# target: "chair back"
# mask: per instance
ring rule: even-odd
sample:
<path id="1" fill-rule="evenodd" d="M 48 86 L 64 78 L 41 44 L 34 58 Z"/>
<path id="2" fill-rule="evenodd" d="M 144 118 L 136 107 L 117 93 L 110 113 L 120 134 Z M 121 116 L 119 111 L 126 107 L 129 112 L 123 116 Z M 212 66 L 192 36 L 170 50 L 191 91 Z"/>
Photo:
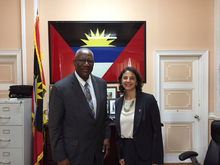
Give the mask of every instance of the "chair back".
<path id="1" fill-rule="evenodd" d="M 204 165 L 220 165 L 220 120 L 214 120 L 211 124 L 211 136 L 212 138 L 209 145 L 204 162 Z"/>

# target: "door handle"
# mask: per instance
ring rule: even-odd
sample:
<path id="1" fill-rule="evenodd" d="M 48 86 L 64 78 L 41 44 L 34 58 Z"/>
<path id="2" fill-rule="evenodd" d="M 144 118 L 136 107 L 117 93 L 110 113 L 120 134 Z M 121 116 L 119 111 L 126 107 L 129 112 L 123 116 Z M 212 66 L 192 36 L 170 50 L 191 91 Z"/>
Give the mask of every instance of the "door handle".
<path id="1" fill-rule="evenodd" d="M 199 120 L 199 116 L 197 114 L 193 117 Z"/>

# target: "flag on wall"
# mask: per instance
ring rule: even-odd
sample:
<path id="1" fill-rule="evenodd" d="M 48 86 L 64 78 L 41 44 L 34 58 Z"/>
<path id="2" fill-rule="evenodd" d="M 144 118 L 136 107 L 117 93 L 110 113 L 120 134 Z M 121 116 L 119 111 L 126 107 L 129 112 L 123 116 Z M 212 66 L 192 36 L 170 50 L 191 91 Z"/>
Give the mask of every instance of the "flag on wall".
<path id="1" fill-rule="evenodd" d="M 86 47 L 90 49 L 94 54 L 94 62 L 95 62 L 92 74 L 99 77 L 103 79 L 107 82 L 117 83 L 121 71 L 127 66 L 131 66 L 137 69 L 141 75 L 144 82 L 146 82 L 146 65 L 146 21 L 119 21 L 117 22 L 111 21 L 48 21 L 49 35 L 49 43 L 50 65 L 50 80 L 52 84 L 72 73 L 75 69 L 72 63 L 73 59 L 75 58 L 75 54 L 78 49 L 82 47 Z"/>
<path id="2" fill-rule="evenodd" d="M 44 76 L 42 64 L 41 62 L 42 58 L 42 53 L 40 47 L 40 42 L 39 23 L 39 18 L 37 14 L 34 30 L 34 69 L 33 84 L 32 101 L 32 105 L 33 133 L 34 140 L 33 149 L 33 160 L 34 165 L 39 165 L 43 157 L 43 98 L 46 91 L 45 81 Z"/>

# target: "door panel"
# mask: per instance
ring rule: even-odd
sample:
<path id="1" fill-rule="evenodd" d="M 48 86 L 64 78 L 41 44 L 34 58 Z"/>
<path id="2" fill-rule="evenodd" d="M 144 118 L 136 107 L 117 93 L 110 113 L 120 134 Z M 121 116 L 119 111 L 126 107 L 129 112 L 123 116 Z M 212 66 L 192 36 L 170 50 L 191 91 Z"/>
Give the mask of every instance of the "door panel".
<path id="1" fill-rule="evenodd" d="M 181 152 L 192 150 L 192 135 L 191 137 L 192 131 L 192 123 L 166 123 L 165 126 L 165 131 L 166 129 L 165 136 L 166 141 L 165 144 L 165 154 L 178 154 Z M 179 141 L 181 138 L 181 144 Z"/>

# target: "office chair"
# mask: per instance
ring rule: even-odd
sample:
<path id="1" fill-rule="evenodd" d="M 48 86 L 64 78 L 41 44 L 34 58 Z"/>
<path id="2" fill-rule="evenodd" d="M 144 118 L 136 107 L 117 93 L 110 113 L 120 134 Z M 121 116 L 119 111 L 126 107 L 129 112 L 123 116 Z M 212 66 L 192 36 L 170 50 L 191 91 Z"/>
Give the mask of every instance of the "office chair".
<path id="1" fill-rule="evenodd" d="M 214 120 L 211 124 L 211 136 L 212 138 L 209 145 L 206 155 L 203 165 L 220 165 L 220 120 Z M 179 155 L 179 159 L 182 161 L 186 160 L 186 159 L 190 158 L 193 164 L 194 165 L 200 165 L 200 164 L 197 160 L 196 156 L 198 156 L 198 153 L 194 151 L 186 151 Z"/>

